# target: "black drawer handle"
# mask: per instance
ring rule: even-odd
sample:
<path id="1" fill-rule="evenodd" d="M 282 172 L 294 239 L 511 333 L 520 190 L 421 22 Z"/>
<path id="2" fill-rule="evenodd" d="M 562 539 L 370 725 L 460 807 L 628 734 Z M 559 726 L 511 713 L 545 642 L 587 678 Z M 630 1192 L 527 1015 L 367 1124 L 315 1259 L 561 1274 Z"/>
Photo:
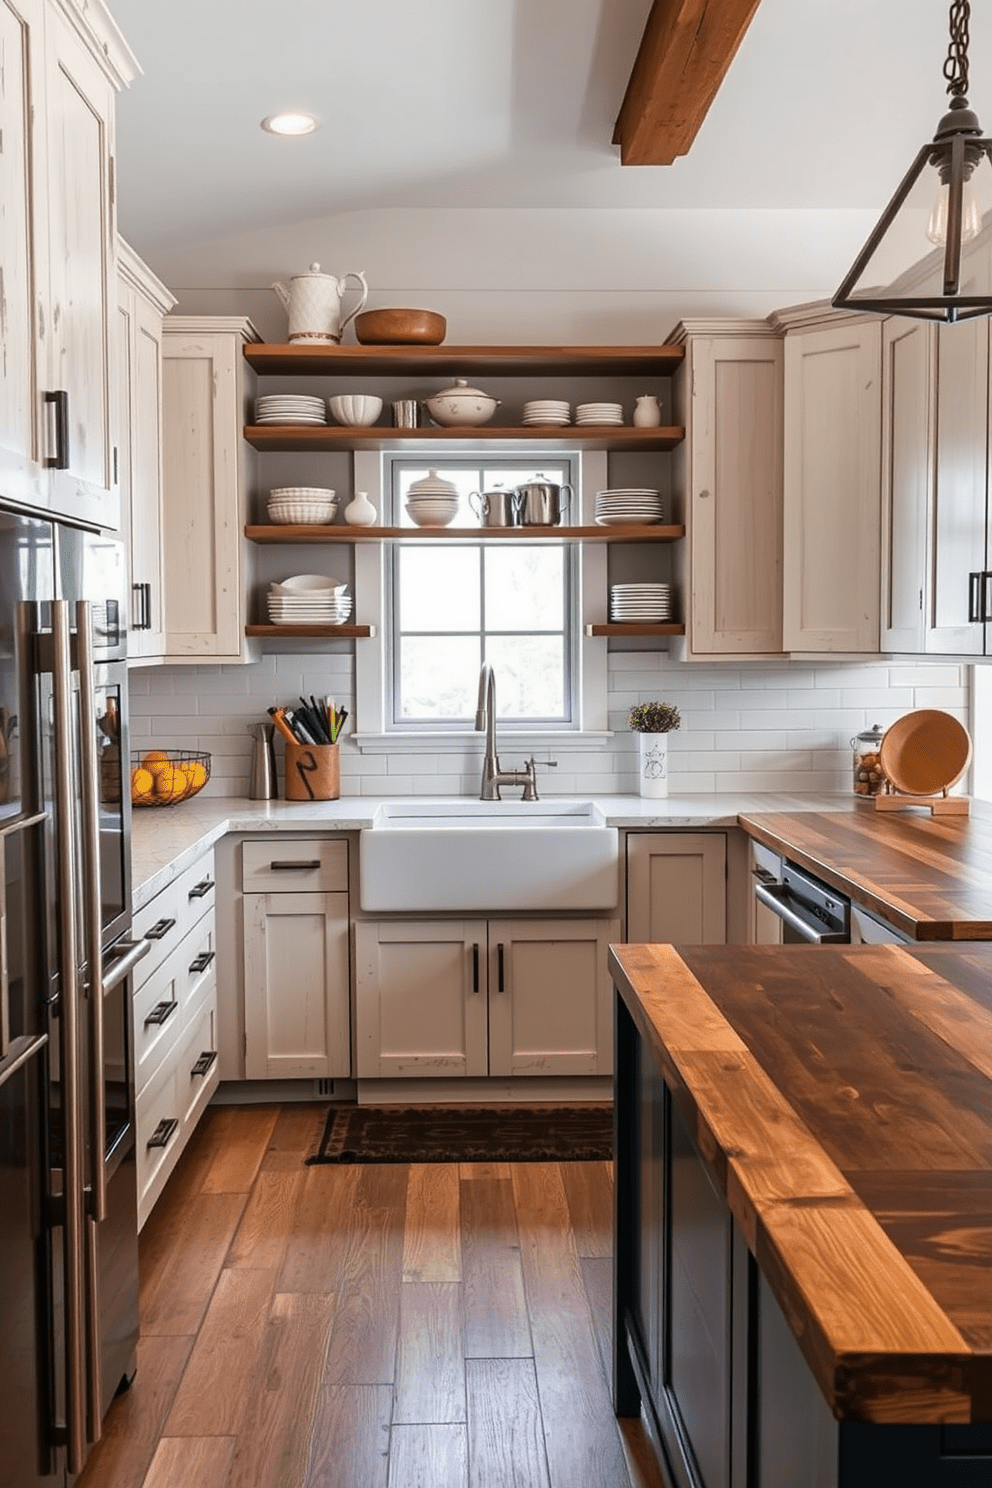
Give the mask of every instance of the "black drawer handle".
<path id="1" fill-rule="evenodd" d="M 176 1000 L 159 1002 L 144 1019 L 144 1027 L 152 1025 L 163 1025 L 179 1007 Z"/>
<path id="2" fill-rule="evenodd" d="M 216 1050 L 202 1052 L 199 1057 L 191 1068 L 190 1073 L 191 1078 L 206 1076 L 219 1056 Z"/>
<path id="3" fill-rule="evenodd" d="M 473 993 L 478 993 L 480 989 L 479 972 L 480 968 L 479 955 L 479 945 L 476 941 L 472 946 L 473 969 Z"/>
<path id="4" fill-rule="evenodd" d="M 190 964 L 189 968 L 189 973 L 199 973 L 205 971 L 215 957 L 215 951 L 204 951 L 197 956 Z"/>
<path id="5" fill-rule="evenodd" d="M 209 878 L 206 878 L 198 883 L 188 892 L 188 900 L 198 899 L 203 897 L 213 889 L 215 885 L 214 881 Z"/>
<path id="6" fill-rule="evenodd" d="M 152 940 L 162 940 L 169 931 L 175 927 L 177 921 L 173 918 L 167 918 L 157 921 L 145 934 L 145 939 Z"/>
<path id="7" fill-rule="evenodd" d="M 319 869 L 321 865 L 321 859 L 314 860 L 270 860 L 269 867 L 271 871 L 310 871 Z"/>
<path id="8" fill-rule="evenodd" d="M 504 943 L 497 943 L 497 965 L 498 969 L 497 978 L 497 991 L 502 994 L 505 990 L 504 959 Z"/>
<path id="9" fill-rule="evenodd" d="M 166 1147 L 178 1128 L 180 1122 L 175 1118 L 163 1118 L 159 1123 L 145 1145 L 147 1150 Z"/>

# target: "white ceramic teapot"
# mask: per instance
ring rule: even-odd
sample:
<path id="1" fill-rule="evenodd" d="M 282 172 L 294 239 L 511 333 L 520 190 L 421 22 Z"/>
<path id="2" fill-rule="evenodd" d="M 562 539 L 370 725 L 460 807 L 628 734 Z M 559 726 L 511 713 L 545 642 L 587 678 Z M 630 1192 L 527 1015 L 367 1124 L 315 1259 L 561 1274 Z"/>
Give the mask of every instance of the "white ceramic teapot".
<path id="1" fill-rule="evenodd" d="M 340 342 L 343 330 L 365 305 L 368 293 L 364 272 L 349 271 L 340 280 L 331 275 L 321 273 L 319 262 L 310 264 L 309 272 L 291 277 L 288 287 L 284 282 L 275 282 L 271 285 L 289 316 L 288 341 L 321 344 L 335 344 Z M 341 303 L 348 278 L 355 278 L 361 286 L 361 299 L 345 318 L 341 321 Z"/>

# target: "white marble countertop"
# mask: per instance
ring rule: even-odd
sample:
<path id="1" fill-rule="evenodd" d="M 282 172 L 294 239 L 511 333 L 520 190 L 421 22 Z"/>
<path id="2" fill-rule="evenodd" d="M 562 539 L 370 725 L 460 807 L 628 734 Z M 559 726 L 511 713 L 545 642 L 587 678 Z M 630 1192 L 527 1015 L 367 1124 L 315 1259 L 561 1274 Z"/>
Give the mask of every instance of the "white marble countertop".
<path id="1" fill-rule="evenodd" d="M 359 831 L 368 826 L 381 799 L 362 796 L 315 803 L 264 802 L 232 797 L 202 797 L 170 807 L 134 809 L 132 817 L 132 900 L 135 910 L 142 907 L 207 849 L 227 833 L 293 832 L 298 833 Z M 633 829 L 735 826 L 740 813 L 755 813 L 839 810 L 850 805 L 850 795 L 809 795 L 746 792 L 723 794 L 674 795 L 658 800 L 632 795 L 585 797 L 575 799 L 594 799 L 610 826 Z M 416 797 L 418 805 L 427 805 L 432 798 Z"/>

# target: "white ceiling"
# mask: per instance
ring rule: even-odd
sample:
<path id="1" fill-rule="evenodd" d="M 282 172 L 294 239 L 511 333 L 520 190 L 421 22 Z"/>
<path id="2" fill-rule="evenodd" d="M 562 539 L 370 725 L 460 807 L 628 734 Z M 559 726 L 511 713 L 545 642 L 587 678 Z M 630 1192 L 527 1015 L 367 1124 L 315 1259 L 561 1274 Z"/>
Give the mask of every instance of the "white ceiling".
<path id="1" fill-rule="evenodd" d="M 820 288 L 836 283 L 865 232 L 945 108 L 942 64 L 947 50 L 947 0 L 763 0 L 690 154 L 671 167 L 621 167 L 611 135 L 651 0 L 174 0 L 108 0 L 144 72 L 118 102 L 119 223 L 124 236 L 173 285 L 269 285 L 275 273 L 298 272 L 316 252 L 338 273 L 353 259 L 396 285 L 385 249 L 410 224 L 403 246 L 406 283 L 469 285 L 477 244 L 497 285 L 505 249 L 507 278 L 548 286 L 597 282 L 596 263 L 619 284 L 717 285 L 708 265 L 723 251 L 728 287 Z M 992 118 L 992 6 L 972 18 L 973 107 Z M 322 127 L 311 137 L 281 140 L 259 129 L 262 117 L 289 107 L 316 112 Z M 783 267 L 797 261 L 797 245 L 808 245 L 807 271 L 786 287 Z M 538 278 L 526 280 L 526 262 L 537 265 Z"/>

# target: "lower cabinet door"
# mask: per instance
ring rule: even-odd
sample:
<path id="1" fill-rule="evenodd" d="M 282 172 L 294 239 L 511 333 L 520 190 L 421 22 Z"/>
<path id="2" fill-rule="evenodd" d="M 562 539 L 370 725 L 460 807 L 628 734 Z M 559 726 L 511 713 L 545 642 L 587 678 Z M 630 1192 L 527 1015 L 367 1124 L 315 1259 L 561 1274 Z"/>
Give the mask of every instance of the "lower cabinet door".
<path id="1" fill-rule="evenodd" d="M 351 1075 L 349 1002 L 348 897 L 346 893 L 302 893 L 245 894 L 245 1072 L 247 1079 L 316 1078 L 343 1078 Z"/>
<path id="2" fill-rule="evenodd" d="M 498 1076 L 609 1075 L 613 1068 L 612 1027 L 612 983 L 606 962 L 609 942 L 621 940 L 618 920 L 491 920 L 488 927 L 489 965 L 489 1073 Z"/>
<path id="3" fill-rule="evenodd" d="M 487 1075 L 486 921 L 449 921 L 427 922 L 361 922 L 356 925 L 356 964 L 357 1076 L 361 1078 L 400 1077 L 470 1077 Z"/>
<path id="4" fill-rule="evenodd" d="M 722 833 L 629 833 L 627 840 L 627 941 L 637 943 L 724 944 L 726 939 L 726 836 Z"/>

